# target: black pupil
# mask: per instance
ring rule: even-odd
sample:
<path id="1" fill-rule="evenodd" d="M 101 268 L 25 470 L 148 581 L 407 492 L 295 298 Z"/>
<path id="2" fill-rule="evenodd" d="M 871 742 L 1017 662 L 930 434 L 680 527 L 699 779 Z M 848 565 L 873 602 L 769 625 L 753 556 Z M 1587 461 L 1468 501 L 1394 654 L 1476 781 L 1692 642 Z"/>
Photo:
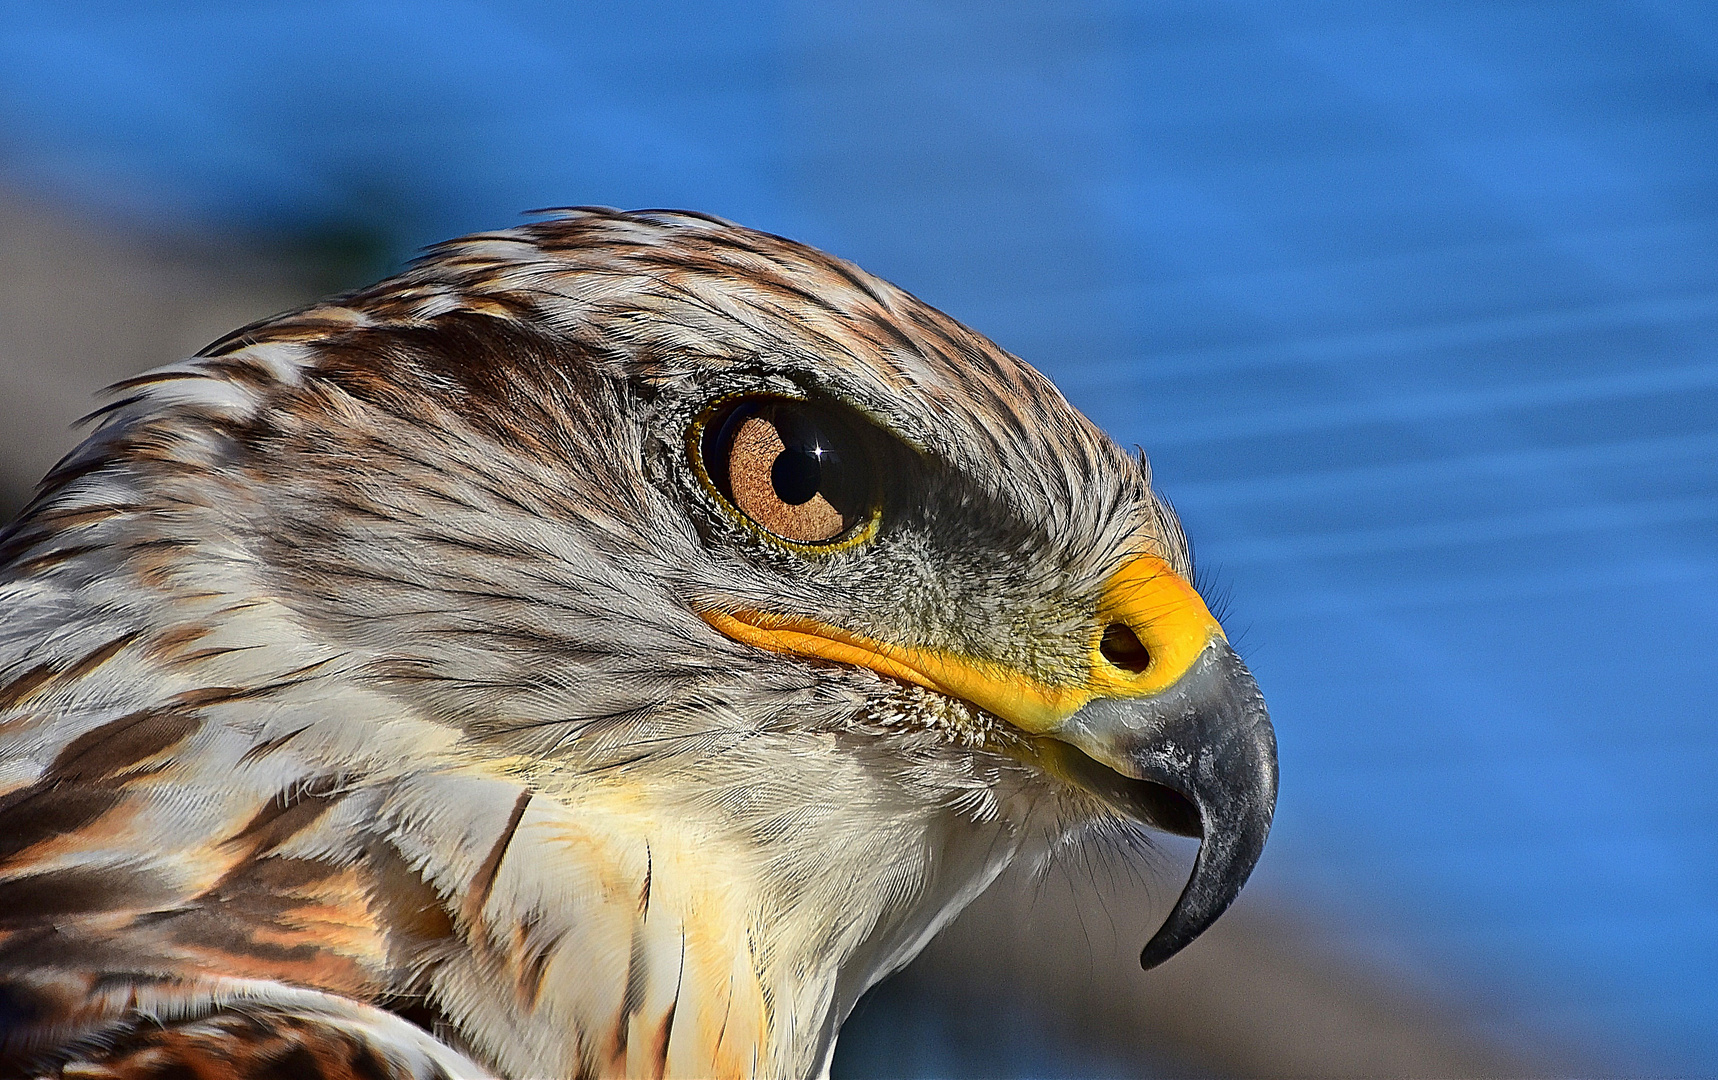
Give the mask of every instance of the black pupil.
<path id="1" fill-rule="evenodd" d="M 775 494 L 786 504 L 799 505 L 809 501 L 818 494 L 822 479 L 822 464 L 819 457 L 810 447 L 790 446 L 777 457 L 771 468 L 771 477 Z"/>

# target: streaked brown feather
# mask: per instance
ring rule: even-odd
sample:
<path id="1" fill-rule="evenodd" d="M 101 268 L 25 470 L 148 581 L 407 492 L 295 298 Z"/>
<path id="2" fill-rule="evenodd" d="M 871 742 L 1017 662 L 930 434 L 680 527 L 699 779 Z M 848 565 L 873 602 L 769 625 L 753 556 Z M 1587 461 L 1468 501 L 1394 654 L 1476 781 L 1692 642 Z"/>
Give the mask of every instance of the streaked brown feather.
<path id="1" fill-rule="evenodd" d="M 382 1046 L 330 1025 L 268 1009 L 220 1012 L 195 1021 L 166 1025 L 138 1024 L 104 1037 L 100 1044 L 50 1056 L 46 1065 L 26 1068 L 18 1075 L 41 1080 L 447 1080 L 442 1070 L 417 1071 Z"/>

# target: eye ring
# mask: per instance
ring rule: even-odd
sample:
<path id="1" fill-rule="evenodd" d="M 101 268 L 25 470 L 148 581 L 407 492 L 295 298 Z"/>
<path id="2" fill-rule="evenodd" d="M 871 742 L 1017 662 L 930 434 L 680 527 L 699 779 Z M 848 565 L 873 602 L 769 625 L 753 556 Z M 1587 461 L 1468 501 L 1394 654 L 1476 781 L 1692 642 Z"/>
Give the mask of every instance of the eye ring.
<path id="1" fill-rule="evenodd" d="M 816 402 L 781 395 L 737 394 L 718 399 L 705 408 L 687 431 L 687 453 L 695 473 L 725 512 L 770 541 L 800 553 L 823 554 L 857 547 L 874 537 L 881 521 L 881 490 L 873 454 L 861 422 L 843 415 L 841 410 Z"/>

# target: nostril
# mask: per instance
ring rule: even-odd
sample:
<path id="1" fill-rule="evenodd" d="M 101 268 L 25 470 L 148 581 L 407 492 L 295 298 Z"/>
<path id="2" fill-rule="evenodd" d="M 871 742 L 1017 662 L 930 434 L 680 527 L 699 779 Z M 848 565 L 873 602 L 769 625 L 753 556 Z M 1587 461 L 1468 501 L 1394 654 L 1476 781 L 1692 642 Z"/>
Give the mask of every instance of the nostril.
<path id="1" fill-rule="evenodd" d="M 1135 673 L 1143 673 L 1151 664 L 1151 655 L 1130 627 L 1122 623 L 1112 623 L 1105 630 L 1100 643 L 1100 651 L 1107 660 L 1118 668 Z"/>

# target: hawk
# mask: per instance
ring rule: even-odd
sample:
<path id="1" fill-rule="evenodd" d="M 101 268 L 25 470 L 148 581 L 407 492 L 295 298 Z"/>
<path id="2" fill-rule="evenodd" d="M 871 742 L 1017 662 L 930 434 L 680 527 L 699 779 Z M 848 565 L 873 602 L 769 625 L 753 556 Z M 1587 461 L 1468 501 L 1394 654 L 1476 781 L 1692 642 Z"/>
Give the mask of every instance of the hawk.
<path id="1" fill-rule="evenodd" d="M 814 1076 L 827 1073 L 837 1029 L 864 990 L 901 965 L 1014 859 L 1042 861 L 1081 838 L 1124 843 L 1143 826 L 1203 838 L 1192 877 L 1141 962 L 1159 964 L 1206 928 L 1232 900 L 1260 854 L 1275 804 L 1275 741 L 1258 688 L 1194 588 L 1186 538 L 1147 473 L 1021 360 L 892 285 L 806 246 L 694 213 L 583 208 L 437 246 L 397 278 L 238 330 L 191 359 L 120 383 L 92 436 L 57 465 L 0 541 L 0 1073 L 36 1077 L 401 1077 Z"/>

